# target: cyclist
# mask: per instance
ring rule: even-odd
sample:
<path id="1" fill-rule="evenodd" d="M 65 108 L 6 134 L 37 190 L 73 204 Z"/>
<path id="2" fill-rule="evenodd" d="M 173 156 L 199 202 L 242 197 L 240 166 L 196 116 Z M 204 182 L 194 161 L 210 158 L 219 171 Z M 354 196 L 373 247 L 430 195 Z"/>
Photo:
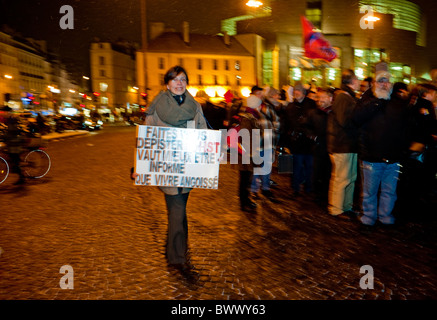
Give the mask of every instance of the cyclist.
<path id="1" fill-rule="evenodd" d="M 12 172 L 19 174 L 19 180 L 14 184 L 23 184 L 25 181 L 23 173 L 20 166 L 20 154 L 22 153 L 25 140 L 21 133 L 19 126 L 19 121 L 15 116 L 11 115 L 7 118 L 6 124 L 7 122 L 7 128 L 5 136 L 5 142 L 7 146 L 7 151 L 11 160 L 12 168 Z"/>

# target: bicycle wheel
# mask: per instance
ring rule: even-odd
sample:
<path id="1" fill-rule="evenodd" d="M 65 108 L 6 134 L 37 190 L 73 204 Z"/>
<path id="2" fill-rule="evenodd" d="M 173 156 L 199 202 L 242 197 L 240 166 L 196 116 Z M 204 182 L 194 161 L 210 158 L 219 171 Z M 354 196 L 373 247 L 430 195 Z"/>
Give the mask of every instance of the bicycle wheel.
<path id="1" fill-rule="evenodd" d="M 0 157 L 0 184 L 4 182 L 7 178 L 9 173 L 9 166 L 7 162 L 4 158 Z"/>
<path id="2" fill-rule="evenodd" d="M 25 155 L 24 162 L 23 171 L 26 176 L 30 178 L 41 178 L 45 176 L 50 169 L 51 165 L 51 161 L 49 155 L 45 151 L 37 149 L 39 150 L 33 150 Z"/>

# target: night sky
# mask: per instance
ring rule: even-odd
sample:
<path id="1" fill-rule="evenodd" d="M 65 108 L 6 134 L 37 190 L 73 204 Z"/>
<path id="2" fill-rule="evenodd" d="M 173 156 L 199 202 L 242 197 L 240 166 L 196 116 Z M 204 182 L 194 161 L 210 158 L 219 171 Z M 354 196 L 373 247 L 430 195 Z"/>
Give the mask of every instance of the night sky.
<path id="1" fill-rule="evenodd" d="M 114 41 L 122 39 L 141 44 L 140 21 L 140 0 L 43 0 L 39 1 L 17 0 L 0 0 L 0 24 L 9 26 L 26 37 L 42 40 L 46 40 L 50 51 L 61 56 L 61 60 L 74 72 L 81 73 L 89 73 L 89 64 L 88 60 L 90 43 L 96 37 L 102 40 Z M 206 0 L 199 1 L 189 0 L 147 0 L 147 14 L 149 23 L 153 21 L 163 21 L 168 26 L 180 32 L 183 20 L 189 21 L 191 32 L 196 33 L 214 34 L 220 32 L 220 23 L 221 19 L 243 14 L 245 0 L 240 2 L 229 0 L 222 1 Z M 70 5 L 74 10 L 74 30 L 62 30 L 58 23 L 64 14 L 59 13 L 62 5 Z M 192 17 L 194 11 L 196 16 Z"/>
<path id="2" fill-rule="evenodd" d="M 50 51 L 61 56 L 61 60 L 68 66 L 70 71 L 81 73 L 89 73 L 89 64 L 88 60 L 90 43 L 95 36 L 101 40 L 114 41 L 120 38 L 141 44 L 140 23 L 140 0 L 27 0 L 0 0 L 0 25 L 6 24 L 26 37 L 31 37 L 36 39 L 47 40 Z M 149 23 L 153 21 L 161 21 L 178 31 L 182 30 L 181 25 L 184 20 L 188 21 L 192 33 L 214 34 L 220 32 L 220 21 L 223 19 L 244 14 L 246 0 L 147 0 L 147 14 Z M 59 22 L 63 15 L 59 11 L 62 5 L 71 5 L 74 10 L 74 30 L 61 30 Z M 432 16 L 437 13 L 436 0 L 414 0 L 427 8 L 424 10 Z M 428 44 L 437 43 L 437 32 L 428 33 Z M 436 24 L 436 19 L 428 18 L 429 30 L 437 30 L 432 24 Z"/>

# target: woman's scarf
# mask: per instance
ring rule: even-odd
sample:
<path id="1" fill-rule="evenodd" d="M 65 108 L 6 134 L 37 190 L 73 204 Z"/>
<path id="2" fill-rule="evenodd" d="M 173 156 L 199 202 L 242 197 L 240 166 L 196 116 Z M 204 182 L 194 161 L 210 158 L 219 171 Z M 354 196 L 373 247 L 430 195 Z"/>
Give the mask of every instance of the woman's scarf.
<path id="1" fill-rule="evenodd" d="M 152 114 L 156 110 L 157 114 L 161 120 L 167 123 L 172 126 L 177 127 L 183 128 L 187 126 L 187 121 L 193 120 L 197 112 L 198 106 L 196 101 L 188 91 L 185 92 L 186 99 L 183 104 L 179 105 L 174 98 L 169 90 L 167 90 L 162 92 L 155 98 L 150 107 L 148 114 Z"/>

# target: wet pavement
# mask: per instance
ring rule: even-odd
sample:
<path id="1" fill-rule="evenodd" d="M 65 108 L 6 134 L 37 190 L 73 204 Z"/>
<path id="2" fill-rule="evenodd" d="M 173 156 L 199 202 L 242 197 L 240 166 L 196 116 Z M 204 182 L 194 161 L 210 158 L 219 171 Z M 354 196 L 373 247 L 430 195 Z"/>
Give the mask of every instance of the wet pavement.
<path id="1" fill-rule="evenodd" d="M 273 202 L 263 197 L 259 198 L 257 213 L 247 213 L 240 210 L 237 194 L 238 172 L 228 164 L 220 165 L 219 190 L 192 190 L 188 203 L 188 215 L 190 255 L 199 275 L 197 281 L 189 281 L 179 273 L 167 267 L 165 256 L 167 221 L 164 195 L 155 187 L 133 186 L 128 174 L 133 164 L 135 127 L 109 127 L 99 132 L 50 142 L 47 149 L 52 159 L 52 169 L 43 180 L 29 181 L 25 186 L 14 186 L 12 180 L 0 187 L 0 300 L 253 300 L 433 300 L 437 298 L 437 275 L 435 271 L 437 256 L 436 210 L 434 205 L 426 212 L 414 212 L 395 229 L 378 228 L 369 235 L 361 234 L 356 223 L 337 219 L 328 215 L 316 201 L 307 197 L 291 198 L 289 176 L 274 173 L 271 178 L 279 184 L 273 190 L 280 202 Z M 70 266 L 74 272 L 74 288 L 61 289 L 62 266 Z M 373 288 L 361 288 L 365 278 L 367 286 L 373 282 Z M 369 266 L 373 272 L 373 281 L 369 280 Z"/>

